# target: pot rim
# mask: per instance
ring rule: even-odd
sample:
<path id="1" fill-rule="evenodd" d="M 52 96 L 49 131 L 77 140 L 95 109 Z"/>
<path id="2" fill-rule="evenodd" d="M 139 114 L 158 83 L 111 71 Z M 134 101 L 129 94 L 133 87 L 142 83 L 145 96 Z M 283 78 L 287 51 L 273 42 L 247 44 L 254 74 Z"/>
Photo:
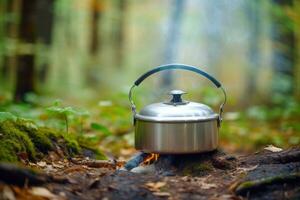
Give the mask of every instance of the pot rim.
<path id="1" fill-rule="evenodd" d="M 145 116 L 138 114 L 137 114 L 133 117 L 138 120 L 144 121 L 155 122 L 186 122 L 184 123 L 193 122 L 205 122 L 209 121 L 218 120 L 219 118 L 219 114 L 216 114 L 216 113 L 212 115 L 207 117 L 208 116 L 196 116 L 178 117 L 159 117 Z"/>

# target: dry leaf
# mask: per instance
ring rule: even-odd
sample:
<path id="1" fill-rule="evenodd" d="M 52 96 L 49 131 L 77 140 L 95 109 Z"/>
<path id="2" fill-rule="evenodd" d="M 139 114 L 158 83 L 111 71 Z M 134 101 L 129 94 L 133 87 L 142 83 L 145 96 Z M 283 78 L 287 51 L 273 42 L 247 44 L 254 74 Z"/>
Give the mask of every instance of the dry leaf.
<path id="1" fill-rule="evenodd" d="M 164 197 L 169 197 L 170 195 L 170 193 L 166 192 L 155 192 L 153 193 L 155 196 Z"/>
<path id="2" fill-rule="evenodd" d="M 280 148 L 276 147 L 272 145 L 269 145 L 263 149 L 273 152 L 280 152 L 283 150 Z"/>
<path id="3" fill-rule="evenodd" d="M 16 200 L 15 196 L 11 188 L 7 186 L 4 186 L 3 190 L 2 191 L 2 195 L 3 199 L 10 200 Z"/>
<path id="4" fill-rule="evenodd" d="M 129 148 L 131 149 L 121 149 L 120 152 L 121 155 L 128 156 L 132 155 L 136 150 L 133 148 Z"/>
<path id="5" fill-rule="evenodd" d="M 55 168 L 63 169 L 64 167 L 64 166 L 60 164 L 52 163 L 52 166 Z"/>
<path id="6" fill-rule="evenodd" d="M 28 160 L 28 154 L 25 152 L 21 152 L 17 154 L 18 158 L 22 160 Z"/>
<path id="7" fill-rule="evenodd" d="M 45 161 L 41 161 L 36 163 L 39 167 L 46 167 L 47 165 Z"/>
<path id="8" fill-rule="evenodd" d="M 151 191 L 160 191 L 158 190 L 166 185 L 166 183 L 164 182 L 149 182 L 145 184 L 147 188 Z"/>
<path id="9" fill-rule="evenodd" d="M 217 185 L 215 184 L 211 184 L 202 182 L 200 186 L 202 190 L 203 189 L 206 189 L 217 188 Z"/>
<path id="10" fill-rule="evenodd" d="M 235 196 L 236 195 L 227 194 L 223 194 L 223 195 L 212 198 L 211 200 L 240 200 L 240 198 Z"/>
<path id="11" fill-rule="evenodd" d="M 49 190 L 43 187 L 33 187 L 30 191 L 30 193 L 34 195 L 43 197 L 51 199 L 59 199 L 58 196 L 57 196 L 49 191 Z"/>
<path id="12" fill-rule="evenodd" d="M 252 166 L 247 168 L 239 168 L 239 166 L 236 170 L 238 171 L 245 172 L 251 171 L 257 168 L 258 166 L 259 165 L 254 165 L 256 166 Z"/>

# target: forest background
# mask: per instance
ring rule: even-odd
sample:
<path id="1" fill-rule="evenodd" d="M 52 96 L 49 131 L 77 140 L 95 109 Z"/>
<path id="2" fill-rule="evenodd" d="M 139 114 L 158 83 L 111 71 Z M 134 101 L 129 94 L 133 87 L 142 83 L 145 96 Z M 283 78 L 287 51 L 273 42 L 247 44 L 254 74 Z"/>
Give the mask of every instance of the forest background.
<path id="1" fill-rule="evenodd" d="M 300 142 L 300 17 L 300 2 L 295 0 L 268 0 L 264 1 L 228 0 L 195 1 L 167 0 L 160 1 L 114 0 L 0 0 L 0 111 L 7 112 L 19 117 L 32 120 L 38 125 L 51 127 L 84 137 L 108 155 L 126 158 L 134 152 L 134 140 L 128 92 L 137 77 L 153 67 L 168 63 L 182 63 L 197 66 L 211 74 L 223 84 L 229 100 L 225 108 L 224 122 L 220 131 L 220 146 L 228 151 L 243 152 L 254 151 L 260 147 L 271 144 L 280 147 L 298 146 Z M 186 99 L 204 103 L 211 106 L 217 111 L 222 99 L 222 93 L 207 81 L 190 72 L 174 71 L 149 78 L 138 88 L 134 97 L 139 109 L 150 103 L 167 99 L 166 93 L 171 89 L 181 89 L 188 92 Z"/>

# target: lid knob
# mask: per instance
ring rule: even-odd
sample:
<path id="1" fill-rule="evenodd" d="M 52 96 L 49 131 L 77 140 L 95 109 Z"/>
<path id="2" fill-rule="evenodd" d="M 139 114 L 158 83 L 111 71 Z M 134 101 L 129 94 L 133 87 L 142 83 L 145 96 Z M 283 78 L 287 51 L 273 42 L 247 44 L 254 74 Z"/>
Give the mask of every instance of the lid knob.
<path id="1" fill-rule="evenodd" d="M 172 104 L 185 104 L 186 102 L 182 100 L 181 96 L 184 94 L 185 94 L 187 93 L 181 90 L 173 90 L 171 91 L 167 94 L 172 95 L 172 98 L 170 102 Z"/>

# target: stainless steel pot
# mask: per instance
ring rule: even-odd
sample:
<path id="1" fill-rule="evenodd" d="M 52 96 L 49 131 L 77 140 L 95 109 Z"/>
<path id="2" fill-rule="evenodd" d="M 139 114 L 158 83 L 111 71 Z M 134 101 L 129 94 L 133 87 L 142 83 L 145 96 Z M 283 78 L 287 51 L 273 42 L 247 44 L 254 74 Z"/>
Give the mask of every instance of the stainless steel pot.
<path id="1" fill-rule="evenodd" d="M 226 94 L 220 82 L 210 75 L 203 71 L 193 66 L 178 64 L 171 64 L 160 66 L 149 71 L 139 77 L 129 91 L 129 101 L 130 99 L 133 114 L 135 130 L 135 148 L 142 151 L 163 154 L 176 154 L 197 153 L 209 151 L 216 149 L 218 144 L 218 130 L 222 121 L 222 117 L 223 107 L 226 102 Z M 224 95 L 224 102 L 220 105 L 219 114 L 215 113 L 209 106 L 200 103 L 184 101 L 181 96 L 186 93 L 180 90 L 173 90 L 168 94 L 172 95 L 172 99 L 168 102 L 163 102 L 151 104 L 145 107 L 138 113 L 136 111 L 136 107 L 133 101 L 132 95 L 133 89 L 149 76 L 155 73 L 166 70 L 173 70 L 175 69 L 188 70 L 200 74 L 213 82 L 216 87 L 221 89 Z"/>

